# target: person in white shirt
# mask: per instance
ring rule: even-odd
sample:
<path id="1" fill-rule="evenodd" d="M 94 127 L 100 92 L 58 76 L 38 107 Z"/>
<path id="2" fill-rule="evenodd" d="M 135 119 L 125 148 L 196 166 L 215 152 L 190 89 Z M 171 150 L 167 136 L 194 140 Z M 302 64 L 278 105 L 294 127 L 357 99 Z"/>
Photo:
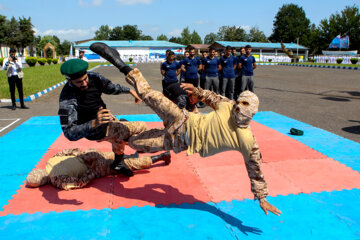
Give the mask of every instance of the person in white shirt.
<path id="1" fill-rule="evenodd" d="M 23 86 L 22 81 L 23 75 L 22 68 L 22 64 L 21 60 L 16 57 L 16 49 L 12 48 L 10 50 L 10 57 L 5 59 L 4 59 L 2 68 L 5 70 L 8 77 L 8 80 L 11 97 L 12 105 L 12 110 L 16 110 L 15 85 L 18 90 L 21 107 L 21 108 L 25 109 L 29 109 L 28 108 L 24 103 L 23 94 Z"/>
<path id="2" fill-rule="evenodd" d="M 88 59 L 84 56 L 85 52 L 81 50 L 80 52 L 79 50 L 79 59 L 86 61 L 88 61 Z"/>

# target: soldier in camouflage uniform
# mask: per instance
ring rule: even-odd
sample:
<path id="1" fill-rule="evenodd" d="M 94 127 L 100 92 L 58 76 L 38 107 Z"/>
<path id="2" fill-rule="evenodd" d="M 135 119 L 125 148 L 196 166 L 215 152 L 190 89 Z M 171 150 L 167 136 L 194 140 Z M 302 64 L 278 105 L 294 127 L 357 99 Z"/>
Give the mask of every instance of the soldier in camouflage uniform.
<path id="1" fill-rule="evenodd" d="M 78 140 L 82 138 L 86 138 L 90 140 L 103 141 L 108 141 L 112 143 L 113 152 L 115 153 L 115 159 L 112 168 L 128 176 L 132 176 L 133 174 L 123 161 L 124 141 L 134 134 L 137 134 L 148 129 L 145 122 L 130 122 L 118 121 L 107 108 L 101 97 L 102 93 L 114 95 L 129 93 L 134 97 L 136 104 L 141 101 L 133 90 L 119 84 L 114 84 L 109 80 L 96 72 L 87 72 L 88 62 L 78 59 L 71 59 L 62 64 L 60 71 L 68 80 L 63 89 L 60 96 L 59 111 L 60 120 L 62 129 L 66 138 L 72 141 Z"/>
<path id="2" fill-rule="evenodd" d="M 173 149 L 176 153 L 187 149 L 188 156 L 194 153 L 199 153 L 204 157 L 228 150 L 236 150 L 241 152 L 244 158 L 254 197 L 260 202 L 260 206 L 267 215 L 269 211 L 279 216 L 281 213 L 278 209 L 266 201 L 266 197 L 268 194 L 266 182 L 260 168 L 261 160 L 261 154 L 257 143 L 252 133 L 249 125 L 253 117 L 258 111 L 259 100 L 255 94 L 249 91 L 243 92 L 236 101 L 228 99 L 211 91 L 197 88 L 190 84 L 183 84 L 183 88 L 185 89 L 194 97 L 216 110 L 206 115 L 190 113 L 184 109 L 180 109 L 160 92 L 153 90 L 138 69 L 132 69 L 124 64 L 121 60 L 118 52 L 102 43 L 95 43 L 90 46 L 91 50 L 97 53 L 115 65 L 120 71 L 126 75 L 126 81 L 133 86 L 139 96 L 163 121 L 165 129 L 152 129 L 139 134 L 140 135 L 130 137 L 129 144 L 132 148 L 146 152 L 152 152 Z"/>
<path id="3" fill-rule="evenodd" d="M 94 149 L 89 149 L 83 152 L 79 149 L 66 149 L 58 153 L 48 160 L 45 169 L 35 169 L 29 173 L 26 179 L 26 186 L 31 187 L 38 187 L 50 183 L 54 186 L 60 189 L 67 190 L 82 188 L 88 184 L 92 179 L 118 174 L 118 172 L 110 168 L 115 156 L 113 152 L 100 152 Z M 138 158 L 125 158 L 124 161 L 127 166 L 132 170 L 138 170 L 148 168 L 153 164 L 159 161 L 164 161 L 167 166 L 171 162 L 170 153 L 166 152 L 156 156 L 145 156 Z"/>

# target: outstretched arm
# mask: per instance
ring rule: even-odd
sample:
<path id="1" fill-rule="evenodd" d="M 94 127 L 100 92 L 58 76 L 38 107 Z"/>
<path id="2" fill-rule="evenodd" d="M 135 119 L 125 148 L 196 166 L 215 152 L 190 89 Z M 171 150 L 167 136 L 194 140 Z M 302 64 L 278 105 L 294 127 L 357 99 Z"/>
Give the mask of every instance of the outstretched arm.
<path id="1" fill-rule="evenodd" d="M 209 90 L 205 90 L 199 87 L 197 88 L 192 85 L 193 84 L 186 83 L 182 83 L 181 86 L 184 89 L 190 94 L 198 100 L 208 105 L 214 109 L 216 109 L 218 104 L 223 101 L 228 102 L 235 103 L 235 102 L 223 96 L 216 94 L 216 93 Z"/>
<path id="2" fill-rule="evenodd" d="M 250 179 L 251 185 L 251 189 L 256 199 L 258 199 L 260 203 L 260 206 L 267 216 L 269 211 L 279 216 L 282 212 L 266 201 L 266 197 L 268 194 L 267 184 L 265 180 L 262 172 L 260 167 L 261 163 L 261 155 L 259 147 L 255 138 L 254 140 L 254 144 L 249 157 L 244 157 L 247 171 Z"/>

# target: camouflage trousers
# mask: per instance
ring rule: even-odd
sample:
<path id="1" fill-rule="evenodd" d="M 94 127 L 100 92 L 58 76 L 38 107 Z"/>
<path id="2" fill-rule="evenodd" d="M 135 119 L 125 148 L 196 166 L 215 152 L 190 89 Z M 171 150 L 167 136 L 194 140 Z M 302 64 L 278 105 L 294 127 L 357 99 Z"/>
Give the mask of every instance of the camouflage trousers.
<path id="1" fill-rule="evenodd" d="M 188 112 L 184 109 L 177 108 L 177 105 L 167 98 L 161 92 L 153 90 L 148 83 L 139 70 L 135 68 L 126 77 L 126 81 L 135 88 L 138 95 L 163 121 L 165 128 L 163 129 L 152 129 L 141 133 L 135 136 L 130 137 L 129 142 L 129 146 L 137 150 L 144 152 L 155 152 L 165 150 L 173 150 L 177 153 L 188 148 L 185 142 L 185 134 L 186 132 L 185 123 L 188 117 Z"/>
<path id="2" fill-rule="evenodd" d="M 107 141 L 111 143 L 112 145 L 112 149 L 115 154 L 120 155 L 124 153 L 124 149 L 126 144 L 124 140 L 128 140 L 131 136 L 141 133 L 147 130 L 148 130 L 146 123 L 141 121 L 130 122 L 124 121 L 113 121 L 108 123 L 106 137 L 99 141 Z"/>

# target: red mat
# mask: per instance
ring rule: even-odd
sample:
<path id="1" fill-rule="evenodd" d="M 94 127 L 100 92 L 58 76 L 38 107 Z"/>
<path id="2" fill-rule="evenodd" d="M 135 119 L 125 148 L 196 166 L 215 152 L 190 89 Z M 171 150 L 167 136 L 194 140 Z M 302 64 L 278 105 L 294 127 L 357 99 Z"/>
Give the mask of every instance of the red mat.
<path id="1" fill-rule="evenodd" d="M 49 185 L 36 189 L 32 189 L 22 186 L 14 196 L 4 208 L 0 215 L 41 212 L 71 210 L 82 210 L 125 207 L 164 204 L 174 203 L 178 204 L 186 202 L 191 203 L 196 202 L 241 200 L 247 198 L 253 198 L 250 188 L 250 184 L 241 153 L 230 151 L 206 158 L 202 158 L 197 154 L 187 157 L 184 152 L 176 155 L 172 153 L 172 163 L 168 167 L 158 163 L 148 170 L 137 171 L 134 177 L 128 178 L 121 176 L 110 176 L 105 178 L 93 180 L 86 188 L 69 191 L 61 191 Z M 327 157 L 299 142 L 274 130 L 257 123 L 252 123 L 252 129 L 260 146 L 264 161 L 262 168 L 269 187 L 269 192 L 271 196 L 293 194 L 356 188 L 360 188 L 360 174 L 348 167 Z M 111 144 L 104 142 L 99 143 L 85 140 L 70 143 L 62 134 L 52 145 L 37 167 L 42 169 L 50 157 L 55 153 L 66 148 L 78 147 L 82 149 L 93 147 L 102 151 L 111 151 Z M 162 123 L 148 123 L 149 127 L 161 127 Z M 130 154 L 134 152 L 131 148 L 126 148 L 126 153 Z"/>

